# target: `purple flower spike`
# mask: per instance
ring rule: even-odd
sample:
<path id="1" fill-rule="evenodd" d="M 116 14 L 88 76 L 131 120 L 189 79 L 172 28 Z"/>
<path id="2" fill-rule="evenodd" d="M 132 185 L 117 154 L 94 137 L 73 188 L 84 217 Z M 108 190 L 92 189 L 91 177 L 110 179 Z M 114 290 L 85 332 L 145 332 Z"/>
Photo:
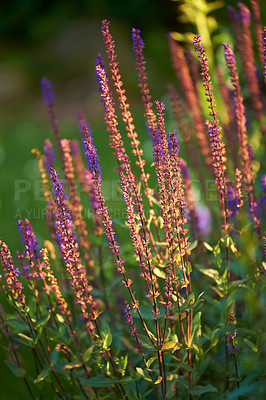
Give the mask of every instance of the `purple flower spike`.
<path id="1" fill-rule="evenodd" d="M 236 68 L 236 64 L 235 55 L 231 48 L 229 43 L 227 44 L 223 44 L 226 63 L 228 68 L 231 81 L 233 88 L 234 102 L 234 106 L 237 123 L 237 127 L 238 139 L 240 147 L 241 163 L 243 174 L 244 181 L 247 186 L 249 191 L 251 191 L 253 186 L 253 174 L 251 166 L 251 163 L 253 156 L 251 153 L 252 151 L 249 145 L 247 137 L 246 120 L 244 102 L 243 97 L 241 93 L 241 89 L 239 80 L 239 76 Z"/>
<path id="2" fill-rule="evenodd" d="M 242 2 L 238 2 L 237 4 L 240 9 L 240 15 L 241 21 L 244 26 L 245 22 L 246 24 L 250 24 L 251 20 L 251 14 L 249 10 Z"/>
<path id="3" fill-rule="evenodd" d="M 93 143 L 93 140 L 91 135 L 87 124 L 82 125 L 83 142 L 84 150 L 88 164 L 89 169 L 92 175 L 93 179 L 97 178 L 100 182 L 102 179 L 100 165 L 100 161 L 98 156 L 97 151 Z"/>
<path id="4" fill-rule="evenodd" d="M 156 128 L 156 117 L 153 111 L 153 106 L 151 98 L 150 91 L 148 85 L 148 79 L 146 71 L 146 62 L 143 53 L 144 43 L 140 35 L 140 30 L 132 28 L 133 50 L 135 54 L 136 62 L 136 67 L 138 76 L 139 86 L 141 90 L 142 100 L 147 120 L 148 132 L 151 132 L 151 137 L 153 132 Z"/>
<path id="5" fill-rule="evenodd" d="M 66 197 L 64 188 L 54 168 L 51 168 L 51 172 L 50 176 L 53 192 L 54 199 L 57 205 L 58 217 L 56 223 L 57 227 L 56 232 L 61 251 L 63 255 L 71 285 L 75 293 L 75 301 L 79 304 L 83 318 L 86 323 L 86 327 L 92 335 L 94 335 L 95 327 L 92 320 L 96 319 L 99 314 L 95 303 L 90 291 L 92 290 L 92 286 L 88 282 L 85 269 L 81 262 L 78 243 L 73 228 L 73 223 L 69 212 L 66 205 Z M 90 312 L 87 311 L 89 307 Z"/>
<path id="6" fill-rule="evenodd" d="M 122 274 L 125 274 L 125 270 L 123 266 L 124 260 L 120 255 L 119 247 L 116 241 L 115 234 L 112 221 L 108 212 L 107 206 L 106 206 L 102 191 L 102 181 L 101 170 L 99 164 L 99 160 L 95 146 L 93 145 L 93 141 L 88 129 L 86 123 L 83 127 L 83 141 L 85 154 L 87 159 L 93 182 L 94 186 L 95 193 L 99 206 L 98 208 L 101 215 L 103 225 L 104 225 L 106 237 L 108 242 L 109 247 L 112 253 L 115 257 L 113 261 L 119 265 L 117 271 Z"/>
<path id="7" fill-rule="evenodd" d="M 41 85 L 43 96 L 43 97 L 49 108 L 53 108 L 55 105 L 55 100 L 52 83 L 45 77 L 44 76 L 41 80 Z"/>
<path id="8" fill-rule="evenodd" d="M 43 146 L 45 157 L 45 166 L 48 173 L 50 172 L 50 168 L 54 166 L 53 165 L 55 158 L 53 150 L 51 141 L 48 139 L 46 139 L 44 143 L 44 148 Z"/>
<path id="9" fill-rule="evenodd" d="M 139 353 L 142 353 L 141 347 L 142 345 L 142 341 L 141 343 L 138 339 L 139 334 L 136 331 L 136 326 L 133 321 L 133 314 L 131 313 L 131 309 L 129 304 L 126 301 L 125 304 L 125 308 L 124 310 L 125 316 L 129 325 L 130 325 L 131 336 L 135 338 L 136 340 L 136 345 Z"/>
<path id="10" fill-rule="evenodd" d="M 66 203 L 67 199 L 66 197 L 65 190 L 62 183 L 59 179 L 58 175 L 54 168 L 51 168 L 51 172 L 50 176 L 53 193 L 53 196 L 57 205 L 66 208 Z"/>
<path id="11" fill-rule="evenodd" d="M 171 152 L 177 156 L 179 155 L 180 147 L 177 134 L 176 131 L 175 131 L 168 133 L 168 135 L 167 135 L 169 140 L 168 144 L 169 148 L 170 153 Z"/>
<path id="12" fill-rule="evenodd" d="M 46 78 L 45 77 L 41 79 L 41 84 L 43 95 L 43 97 L 48 107 L 48 111 L 55 140 L 57 148 L 62 167 L 64 165 L 62 149 L 60 143 L 59 128 L 55 110 L 55 98 L 51 82 Z"/>
<path id="13" fill-rule="evenodd" d="M 61 248 L 63 255 L 64 253 L 62 247 L 65 247 L 61 240 L 69 240 L 63 236 L 66 234 L 71 241 L 76 241 L 75 234 L 73 230 L 73 222 L 69 211 L 66 204 L 67 200 L 64 187 L 55 169 L 51 166 L 51 172 L 50 177 L 54 200 L 57 206 L 58 216 L 58 221 L 56 222 L 57 228 L 56 232 Z"/>
<path id="14" fill-rule="evenodd" d="M 143 50 L 144 47 L 144 43 L 141 37 L 140 36 L 141 31 L 138 29 L 132 28 L 132 34 L 133 48 L 134 52 L 138 51 Z"/>
<path id="15" fill-rule="evenodd" d="M 55 201 L 57 205 L 58 216 L 58 220 L 56 222 L 57 227 L 56 232 L 62 253 L 64 257 L 66 264 L 70 264 L 72 263 L 76 264 L 79 260 L 78 244 L 73 229 L 73 224 L 72 219 L 68 210 L 66 203 L 67 199 L 66 197 L 65 190 L 59 178 L 57 173 L 54 168 L 51 168 L 50 178 L 53 191 L 53 196 Z"/>
<path id="16" fill-rule="evenodd" d="M 107 74 L 101 53 L 98 53 L 98 55 L 95 63 L 96 65 L 95 69 L 96 71 L 96 76 L 98 87 L 99 85 L 99 89 L 101 96 L 105 97 L 104 96 L 106 89 L 108 90 L 109 89 L 105 87 L 108 85 L 108 79 Z M 101 73 L 102 73 L 104 77 L 103 81 L 105 82 L 103 84 L 101 77 Z M 103 101 L 103 99 L 100 100 Z"/>
<path id="17" fill-rule="evenodd" d="M 18 269 L 14 266 L 12 257 L 9 249 L 5 243 L 0 239 L 0 260 L 2 264 L 5 274 L 6 285 L 11 293 L 14 300 L 20 303 L 24 309 L 26 308 L 25 297 L 22 293 L 23 287 L 21 283 L 18 278 L 19 274 Z"/>
<path id="18" fill-rule="evenodd" d="M 262 34 L 262 38 L 263 54 L 263 60 L 264 72 L 263 72 L 265 83 L 266 81 L 266 27 L 265 25 L 264 30 Z"/>
<path id="19" fill-rule="evenodd" d="M 37 239 L 34 233 L 31 225 L 28 219 L 25 219 L 25 221 L 21 220 L 18 221 L 18 226 L 21 238 L 22 241 L 25 246 L 24 254 L 26 258 L 30 261 L 36 261 L 41 258 L 40 250 Z"/>

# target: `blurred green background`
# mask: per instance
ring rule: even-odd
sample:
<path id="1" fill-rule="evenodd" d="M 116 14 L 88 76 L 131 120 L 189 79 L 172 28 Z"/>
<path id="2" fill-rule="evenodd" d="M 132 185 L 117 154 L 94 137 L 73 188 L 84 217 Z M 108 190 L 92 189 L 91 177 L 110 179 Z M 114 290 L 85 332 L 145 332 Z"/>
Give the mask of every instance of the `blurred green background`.
<path id="1" fill-rule="evenodd" d="M 94 66 L 97 53 L 101 52 L 105 58 L 103 41 L 101 35 L 101 19 L 111 20 L 111 31 L 115 39 L 122 77 L 124 81 L 138 133 L 143 143 L 144 153 L 148 163 L 152 163 L 152 150 L 146 130 L 137 82 L 134 57 L 131 44 L 131 27 L 140 28 L 145 44 L 145 54 L 150 85 L 153 99 L 167 100 L 167 92 L 166 83 L 171 82 L 176 83 L 169 55 L 167 36 L 168 31 L 193 31 L 192 25 L 183 25 L 177 21 L 177 2 L 166 0 L 38 0 L 14 0 L 1 5 L 0 12 L 0 164 L 1 169 L 0 182 L 0 237 L 7 243 L 14 254 L 16 249 L 22 249 L 17 228 L 17 219 L 28 217 L 41 243 L 46 237 L 47 229 L 43 213 L 45 205 L 40 187 L 40 180 L 36 157 L 30 153 L 32 148 L 42 148 L 45 139 L 52 136 L 49 120 L 40 89 L 40 80 L 44 75 L 53 83 L 56 99 L 56 105 L 61 137 L 80 139 L 76 119 L 77 110 L 83 109 L 89 122 L 102 163 L 105 192 L 110 198 L 114 210 L 118 199 L 114 196 L 117 176 L 113 170 L 114 162 L 108 143 L 103 112 L 95 76 Z M 0 357 L 0 400 L 27 400 L 23 384 L 11 374 L 5 366 L 1 350 Z M 224 33 L 232 31 L 225 7 L 213 13 L 221 25 Z M 237 1 L 228 1 L 226 3 L 236 7 Z M 173 125 L 173 120 L 170 114 L 168 125 Z"/>

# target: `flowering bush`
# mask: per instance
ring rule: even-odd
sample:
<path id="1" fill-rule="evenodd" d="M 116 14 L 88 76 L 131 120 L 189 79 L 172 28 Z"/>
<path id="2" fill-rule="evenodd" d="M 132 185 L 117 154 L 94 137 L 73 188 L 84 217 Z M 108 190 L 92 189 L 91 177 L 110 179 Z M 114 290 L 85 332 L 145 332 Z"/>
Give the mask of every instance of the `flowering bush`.
<path id="1" fill-rule="evenodd" d="M 108 72 L 100 53 L 96 62 L 96 72 L 110 145 L 117 163 L 116 171 L 120 180 L 119 190 L 124 201 L 127 218 L 116 225 L 112 219 L 103 195 L 101 165 L 90 129 L 82 112 L 77 113 L 87 166 L 83 161 L 78 142 L 60 138 L 55 109 L 55 101 L 51 83 L 44 77 L 41 82 L 51 121 L 57 153 L 56 160 L 50 139 L 45 140 L 43 155 L 36 149 L 47 207 L 46 214 L 51 237 L 45 241 L 41 249 L 29 220 L 19 220 L 18 227 L 24 247 L 23 253 L 17 253 L 17 268 L 5 242 L 0 242 L 2 268 L 1 287 L 5 301 L 0 310 L 2 341 L 7 350 L 6 364 L 16 376 L 24 381 L 30 399 L 42 399 L 52 396 L 64 399 L 229 399 L 264 398 L 265 384 L 265 318 L 263 314 L 265 303 L 265 242 L 261 218 L 265 209 L 265 175 L 261 177 L 261 191 L 254 185 L 263 160 L 255 158 L 249 141 L 255 130 L 263 147 L 262 135 L 265 131 L 263 110 L 262 77 L 266 80 L 266 36 L 255 17 L 259 50 L 264 72 L 257 73 L 250 32 L 250 13 L 246 6 L 239 2 L 239 12 L 230 7 L 239 52 L 250 101 L 246 110 L 234 53 L 229 43 L 223 43 L 226 66 L 217 66 L 218 85 L 214 88 L 206 54 L 199 34 L 194 39 L 194 46 L 199 62 L 169 35 L 169 41 L 173 66 L 183 93 L 179 94 L 172 85 L 168 87 L 178 129 L 167 133 L 164 116 L 165 103 L 151 100 L 143 52 L 144 46 L 139 30 L 132 29 L 133 47 L 147 130 L 153 145 L 153 165 L 146 165 L 119 69 L 114 42 L 107 20 L 102 21 L 102 33 L 106 48 Z M 191 173 L 205 192 L 204 181 L 213 179 L 217 195 L 216 199 L 205 196 L 203 205 L 196 201 Z M 92 219 L 85 221 L 79 189 L 86 193 L 91 206 Z M 132 156 L 126 153 L 123 136 L 118 127 L 123 123 L 132 148 Z M 219 93 L 224 103 L 226 117 L 217 115 L 215 93 Z M 204 115 L 200 94 L 201 77 L 209 111 Z M 111 85 L 122 113 L 122 122 L 117 116 Z M 151 175 L 157 180 L 156 189 L 150 188 Z M 27 368 L 27 357 L 32 357 L 33 367 Z M 186 162 L 179 154 L 181 145 L 186 156 Z M 253 7 L 258 15 L 257 3 L 253 1 Z"/>

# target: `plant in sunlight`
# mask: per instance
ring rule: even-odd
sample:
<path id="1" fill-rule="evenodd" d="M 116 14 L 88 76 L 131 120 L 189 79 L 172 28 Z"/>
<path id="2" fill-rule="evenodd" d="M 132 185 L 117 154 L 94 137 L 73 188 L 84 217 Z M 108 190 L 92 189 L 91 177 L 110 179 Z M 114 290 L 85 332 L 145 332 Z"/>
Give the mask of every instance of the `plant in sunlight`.
<path id="1" fill-rule="evenodd" d="M 63 139 L 56 116 L 55 101 L 52 85 L 47 78 L 42 78 L 41 85 L 51 121 L 54 146 L 48 138 L 41 153 L 37 148 L 32 151 L 38 159 L 50 236 L 42 242 L 38 240 L 29 219 L 18 220 L 18 227 L 24 250 L 13 258 L 4 240 L 0 240 L 1 284 L 0 330 L 6 353 L 6 365 L 18 379 L 22 379 L 30 399 L 56 398 L 65 399 L 190 399 L 263 399 L 265 391 L 265 292 L 265 220 L 265 160 L 259 148 L 264 146 L 265 116 L 263 112 L 265 64 L 265 30 L 260 32 L 262 64 L 257 67 L 251 46 L 244 56 L 242 52 L 252 35 L 244 18 L 250 11 L 240 2 L 240 11 L 229 9 L 236 28 L 245 29 L 245 36 L 238 36 L 234 52 L 230 43 L 223 43 L 225 60 L 217 69 L 218 80 L 210 69 L 204 43 L 209 37 L 197 35 L 187 53 L 173 34 L 169 39 L 171 58 L 178 82 L 178 91 L 173 83 L 169 86 L 169 103 L 152 99 L 147 76 L 144 44 L 139 29 L 132 29 L 133 51 L 135 55 L 137 76 L 147 133 L 153 152 L 152 166 L 146 162 L 120 70 L 115 43 L 107 20 L 102 21 L 102 34 L 106 50 L 106 58 L 98 53 L 95 69 L 110 147 L 117 164 L 115 171 L 120 182 L 119 191 L 123 204 L 120 221 L 114 218 L 103 187 L 102 162 L 84 113 L 78 111 L 78 125 L 83 151 L 77 140 Z M 246 83 L 256 68 L 261 76 L 247 92 L 240 76 L 247 74 Z M 174 131 L 168 131 L 168 115 L 166 103 L 172 106 L 176 127 Z M 201 9 L 205 16 L 213 9 L 221 6 L 220 2 L 209 3 L 201 2 Z M 253 1 L 256 26 L 260 23 L 258 3 Z M 191 49 L 196 51 L 199 63 L 191 62 Z M 215 103 L 218 97 L 224 102 L 221 113 Z M 191 2 L 182 5 L 188 19 Z M 90 218 L 86 218 L 84 211 L 88 204 L 91 209 Z M 243 71 L 238 69 L 236 61 L 240 56 Z M 194 21 L 200 34 L 202 22 Z M 129 142 L 132 155 L 127 150 Z"/>

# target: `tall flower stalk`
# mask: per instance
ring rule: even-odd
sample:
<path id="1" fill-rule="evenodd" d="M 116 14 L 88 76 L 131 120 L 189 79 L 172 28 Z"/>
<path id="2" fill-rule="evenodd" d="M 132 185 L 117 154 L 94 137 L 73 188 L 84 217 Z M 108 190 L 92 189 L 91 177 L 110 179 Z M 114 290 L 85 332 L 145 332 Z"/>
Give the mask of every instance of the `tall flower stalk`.
<path id="1" fill-rule="evenodd" d="M 148 79 L 146 71 L 146 62 L 143 54 L 144 44 L 140 34 L 141 34 L 140 30 L 133 28 L 132 33 L 133 49 L 135 54 L 136 60 L 136 66 L 138 77 L 139 85 L 141 92 L 144 109 L 149 131 L 152 132 L 156 127 L 156 116 L 153 110 L 153 106 L 150 92 L 148 84 Z"/>
<path id="2" fill-rule="evenodd" d="M 211 162 L 210 148 L 208 142 L 206 134 L 206 130 L 203 119 L 195 88 L 193 84 L 188 66 L 182 46 L 177 43 L 170 35 L 169 38 L 169 42 L 173 66 L 183 90 L 189 109 L 194 111 L 192 113 L 192 117 L 195 127 L 195 133 L 198 140 L 200 146 L 201 152 L 208 167 L 210 166 Z"/>
<path id="3" fill-rule="evenodd" d="M 75 174 L 72 155 L 71 154 L 71 145 L 69 140 L 63 139 L 60 143 L 62 148 L 64 164 L 64 174 L 66 179 L 68 183 L 70 201 L 69 205 L 71 214 L 73 221 L 78 233 L 81 247 L 84 251 L 84 257 L 92 275 L 96 275 L 94 269 L 95 269 L 94 262 L 91 255 L 90 250 L 91 245 L 88 239 L 88 233 L 86 227 L 86 223 L 82 215 L 82 210 L 83 208 L 81 204 L 80 197 L 77 192 L 77 187 L 75 178 Z"/>
<path id="4" fill-rule="evenodd" d="M 247 137 L 246 124 L 245 109 L 239 81 L 239 77 L 237 72 L 236 65 L 235 57 L 234 53 L 230 47 L 230 43 L 222 45 L 224 46 L 225 57 L 227 66 L 230 76 L 232 85 L 234 89 L 234 105 L 237 124 L 238 139 L 240 156 L 244 182 L 245 182 L 246 188 L 249 198 L 249 204 L 252 217 L 256 230 L 259 235 L 261 234 L 260 220 L 258 216 L 257 205 L 254 194 L 254 176 L 251 165 L 250 148 Z"/>
<path id="5" fill-rule="evenodd" d="M 221 214 L 223 221 L 223 227 L 226 240 L 226 260 L 227 280 L 230 281 L 229 256 L 229 246 L 227 238 L 229 231 L 229 226 L 228 222 L 229 212 L 227 204 L 227 176 L 226 155 L 225 146 L 222 140 L 221 129 L 219 124 L 218 113 L 216 109 L 215 99 L 213 91 L 213 87 L 209 71 L 208 62 L 201 40 L 200 35 L 196 35 L 194 39 L 195 52 L 197 51 L 201 69 L 201 75 L 205 92 L 206 99 L 209 105 L 208 107 L 210 111 L 209 114 L 211 120 L 207 122 L 208 126 L 208 131 L 212 157 L 212 163 L 216 186 L 217 186 L 221 208 Z M 225 342 L 226 366 L 226 389 L 229 385 L 229 365 L 227 347 L 229 339 L 229 335 L 226 335 Z"/>
<path id="6" fill-rule="evenodd" d="M 197 52 L 201 68 L 201 75 L 205 92 L 206 99 L 209 105 L 208 107 L 210 111 L 209 114 L 211 120 L 207 122 L 209 139 L 211 150 L 213 171 L 215 178 L 215 182 L 217 186 L 219 195 L 219 200 L 221 204 L 221 214 L 223 219 L 224 225 L 223 225 L 225 236 L 228 236 L 228 226 L 227 219 L 228 213 L 226 199 L 226 191 L 227 179 L 226 172 L 227 168 L 226 163 L 226 155 L 225 146 L 222 140 L 221 129 L 219 124 L 218 113 L 216 110 L 215 100 L 211 78 L 209 74 L 208 60 L 207 60 L 200 36 L 200 35 L 194 37 L 194 45 Z"/>
<path id="7" fill-rule="evenodd" d="M 60 142 L 59 128 L 55 109 L 55 97 L 54 95 L 52 83 L 45 77 L 43 77 L 41 81 L 41 85 L 43 93 L 43 97 L 47 105 L 51 123 L 53 133 L 56 144 L 59 157 L 61 161 L 61 165 L 63 165 L 63 155 Z"/>
<path id="8" fill-rule="evenodd" d="M 252 100 L 252 107 L 254 110 L 260 123 L 260 128 L 264 131 L 265 127 L 263 121 L 263 115 L 262 111 L 263 105 L 261 98 L 261 94 L 257 74 L 254 54 L 252 41 L 250 27 L 251 19 L 251 15 L 249 10 L 247 6 L 240 2 L 238 2 L 238 6 L 240 10 L 239 14 L 233 7 L 228 7 L 230 15 L 232 19 L 233 25 L 236 35 L 239 50 L 239 54 L 242 62 L 243 71 L 248 85 L 247 84 L 248 91 Z"/>
<path id="9" fill-rule="evenodd" d="M 266 84 L 266 27 L 264 27 L 264 29 L 261 35 L 262 35 L 262 39 L 263 55 L 263 71 L 264 81 Z"/>
<path id="10" fill-rule="evenodd" d="M 261 40 L 261 32 L 263 31 L 261 23 L 261 17 L 260 6 L 258 0 L 251 0 L 252 13 L 253 21 L 254 19 L 255 28 L 257 43 L 258 52 L 260 59 L 263 65 L 263 50 Z"/>

